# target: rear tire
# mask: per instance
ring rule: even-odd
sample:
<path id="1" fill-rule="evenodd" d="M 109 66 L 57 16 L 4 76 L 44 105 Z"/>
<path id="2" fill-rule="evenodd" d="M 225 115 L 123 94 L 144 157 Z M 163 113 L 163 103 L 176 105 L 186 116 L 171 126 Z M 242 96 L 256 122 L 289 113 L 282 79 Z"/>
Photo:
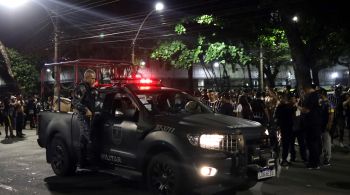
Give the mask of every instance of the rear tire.
<path id="1" fill-rule="evenodd" d="M 69 153 L 69 152 L 68 148 L 62 138 L 58 136 L 55 136 L 52 140 L 50 145 L 51 165 L 52 168 L 55 174 L 59 176 L 66 176 L 71 175 L 75 173 L 77 167 L 76 163 L 73 162 Z"/>
<path id="2" fill-rule="evenodd" d="M 187 177 L 185 173 L 184 169 L 180 161 L 175 158 L 171 153 L 160 153 L 152 158 L 147 168 L 147 177 L 146 175 L 148 189 L 152 191 L 153 194 L 188 194 L 189 187 Z"/>

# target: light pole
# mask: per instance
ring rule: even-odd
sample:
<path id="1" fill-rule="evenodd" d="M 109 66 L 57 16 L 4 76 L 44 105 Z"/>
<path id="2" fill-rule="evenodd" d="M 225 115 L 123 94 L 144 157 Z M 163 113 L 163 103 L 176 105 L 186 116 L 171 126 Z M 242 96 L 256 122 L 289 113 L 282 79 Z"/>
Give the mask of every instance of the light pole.
<path id="1" fill-rule="evenodd" d="M 137 38 L 145 22 L 151 14 L 155 11 L 160 11 L 164 9 L 164 4 L 159 2 L 157 4 L 156 2 L 155 8 L 150 11 L 143 20 L 139 27 L 137 32 L 133 40 L 132 39 L 131 49 L 132 47 L 131 60 L 132 64 L 136 63 L 135 62 L 135 46 Z"/>
<path id="2" fill-rule="evenodd" d="M 260 83 L 259 81 L 260 86 L 259 86 L 261 91 L 265 90 L 264 89 L 264 73 L 263 69 L 264 65 L 263 56 L 263 48 L 262 43 L 260 43 L 259 54 L 259 75 Z"/>
<path id="3" fill-rule="evenodd" d="M 18 85 L 16 83 L 13 73 L 11 69 L 11 63 L 7 52 L 4 44 L 3 44 L 0 39 L 0 55 L 3 56 L 5 63 L 5 69 L 7 72 L 9 76 L 11 81 L 9 82 L 14 82 L 15 88 L 19 89 Z M 14 9 L 26 3 L 29 0 L 0 0 L 0 6 L 2 6 L 6 7 L 10 9 Z"/>
<path id="4" fill-rule="evenodd" d="M 57 15 L 54 11 L 49 9 L 38 3 L 47 13 L 53 26 L 54 32 L 54 52 L 53 61 L 55 64 L 58 60 L 59 38 L 58 39 L 59 33 L 59 32 L 57 20 Z M 60 86 L 59 82 L 60 78 L 60 73 L 59 68 L 58 66 L 54 66 L 55 81 L 54 84 L 54 96 L 58 97 L 58 109 L 60 105 Z M 21 6 L 27 3 L 30 0 L 0 0 L 0 5 L 13 9 Z M 11 71 L 9 68 L 10 73 L 11 75 Z"/>
<path id="5" fill-rule="evenodd" d="M 54 30 L 54 54 L 53 61 L 56 62 L 57 62 L 58 58 L 58 41 L 59 43 L 58 36 L 58 31 L 59 33 L 58 27 L 56 13 L 55 15 L 54 11 L 48 9 L 39 3 L 38 3 L 47 13 L 53 26 Z M 0 6 L 2 6 L 6 7 L 10 9 L 15 9 L 21 6 L 22 6 L 32 0 L 0 0 Z"/>

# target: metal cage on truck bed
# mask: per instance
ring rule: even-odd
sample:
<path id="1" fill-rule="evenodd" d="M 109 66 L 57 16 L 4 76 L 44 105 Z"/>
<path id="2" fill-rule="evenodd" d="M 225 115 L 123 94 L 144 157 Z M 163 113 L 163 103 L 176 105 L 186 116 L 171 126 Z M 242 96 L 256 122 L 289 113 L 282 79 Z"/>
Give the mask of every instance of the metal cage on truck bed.
<path id="1" fill-rule="evenodd" d="M 70 101 L 71 93 L 74 89 L 76 85 L 80 83 L 83 79 L 84 72 L 88 69 L 94 70 L 96 74 L 96 81 L 98 85 L 110 84 L 114 80 L 122 79 L 133 78 L 140 76 L 138 72 L 140 66 L 133 65 L 132 63 L 125 61 L 111 60 L 89 59 L 78 59 L 78 60 L 53 63 L 47 63 L 41 71 L 41 100 L 45 99 L 50 96 L 53 97 L 53 101 L 54 106 L 53 110 L 57 111 L 61 111 L 61 103 L 65 104 Z"/>

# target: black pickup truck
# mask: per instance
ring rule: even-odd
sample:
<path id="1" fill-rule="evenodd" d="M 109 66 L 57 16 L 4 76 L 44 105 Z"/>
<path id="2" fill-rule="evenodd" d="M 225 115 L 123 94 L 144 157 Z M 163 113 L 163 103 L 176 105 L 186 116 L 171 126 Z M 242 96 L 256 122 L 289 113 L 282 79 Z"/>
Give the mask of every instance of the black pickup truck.
<path id="1" fill-rule="evenodd" d="M 229 116 L 213 113 L 210 109 L 193 97 L 182 91 L 175 89 L 152 85 L 125 84 L 99 88 L 96 103 L 95 115 L 92 123 L 94 140 L 99 159 L 98 170 L 121 176 L 130 179 L 140 179 L 145 181 L 152 192 L 156 194 L 180 194 L 194 187 L 212 184 L 220 184 L 244 189 L 248 189 L 255 185 L 257 181 L 275 177 L 276 171 L 277 158 L 270 146 L 269 141 L 268 130 L 262 127 L 259 123 Z M 38 144 L 46 150 L 47 162 L 51 164 L 53 170 L 57 175 L 66 176 L 75 172 L 77 168 L 90 168 L 79 165 L 78 159 L 80 153 L 79 128 L 76 114 L 58 112 L 44 111 L 39 114 Z"/>

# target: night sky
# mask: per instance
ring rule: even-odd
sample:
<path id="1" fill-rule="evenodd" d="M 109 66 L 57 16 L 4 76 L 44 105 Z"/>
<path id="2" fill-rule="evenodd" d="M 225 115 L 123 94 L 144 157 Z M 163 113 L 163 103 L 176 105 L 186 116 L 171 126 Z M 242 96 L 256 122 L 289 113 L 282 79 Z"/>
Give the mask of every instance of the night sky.
<path id="1" fill-rule="evenodd" d="M 0 6 L 0 38 L 7 47 L 12 47 L 22 50 L 41 50 L 50 47 L 48 43 L 52 38 L 53 27 L 46 10 L 56 10 L 59 17 L 60 25 L 62 34 L 60 35 L 61 41 L 65 41 L 69 42 L 95 36 L 101 33 L 105 34 L 121 32 L 121 34 L 113 38 L 114 41 L 127 42 L 134 34 L 142 20 L 153 7 L 156 1 L 134 0 L 117 0 L 111 1 L 101 0 L 97 1 L 89 0 L 58 1 L 48 0 L 35 0 L 34 2 L 30 2 L 18 8 L 11 10 Z M 180 16 L 184 16 L 192 11 L 203 10 L 202 6 L 206 6 L 209 3 L 218 2 L 211 0 L 182 1 L 176 0 L 165 0 L 161 1 L 166 5 L 167 10 L 162 13 L 153 13 L 145 25 L 145 33 L 147 33 L 147 29 L 155 30 L 151 33 L 159 32 L 165 29 L 171 30 L 175 21 L 177 21 Z M 165 25 L 163 29 L 161 25 Z"/>
<path id="2" fill-rule="evenodd" d="M 10 10 L 0 6 L 0 40 L 8 47 L 29 53 L 52 53 L 53 41 L 53 27 L 48 14 L 48 10 L 56 10 L 59 19 L 61 48 L 67 48 L 73 50 L 79 50 L 79 45 L 90 44 L 104 44 L 113 49 L 114 48 L 130 49 L 130 44 L 139 26 L 146 15 L 153 9 L 154 5 L 157 1 L 149 0 L 36 0 L 32 0 L 25 5 L 16 9 Z M 219 16 L 230 16 L 235 23 L 236 32 L 241 31 L 243 35 L 253 30 L 245 24 L 244 20 L 260 18 L 259 11 L 264 11 L 263 5 L 266 4 L 271 8 L 276 5 L 273 0 L 185 0 L 162 0 L 167 9 L 160 13 L 154 13 L 149 17 L 140 34 L 138 40 L 138 47 L 148 49 L 152 47 L 157 40 L 168 39 L 174 36 L 174 26 L 181 18 L 201 13 L 211 12 Z M 338 21 L 343 22 L 346 17 L 341 15 L 346 12 L 339 11 L 340 5 L 336 6 L 338 1 L 327 1 L 333 4 L 314 4 L 315 1 L 308 1 L 309 10 L 314 10 L 325 21 L 336 14 L 340 16 Z M 98 35 L 110 35 L 102 38 Z M 293 0 L 296 2 L 304 2 L 301 0 Z M 62 50 L 61 55 L 65 55 Z M 301 9 L 306 7 L 300 6 Z"/>

